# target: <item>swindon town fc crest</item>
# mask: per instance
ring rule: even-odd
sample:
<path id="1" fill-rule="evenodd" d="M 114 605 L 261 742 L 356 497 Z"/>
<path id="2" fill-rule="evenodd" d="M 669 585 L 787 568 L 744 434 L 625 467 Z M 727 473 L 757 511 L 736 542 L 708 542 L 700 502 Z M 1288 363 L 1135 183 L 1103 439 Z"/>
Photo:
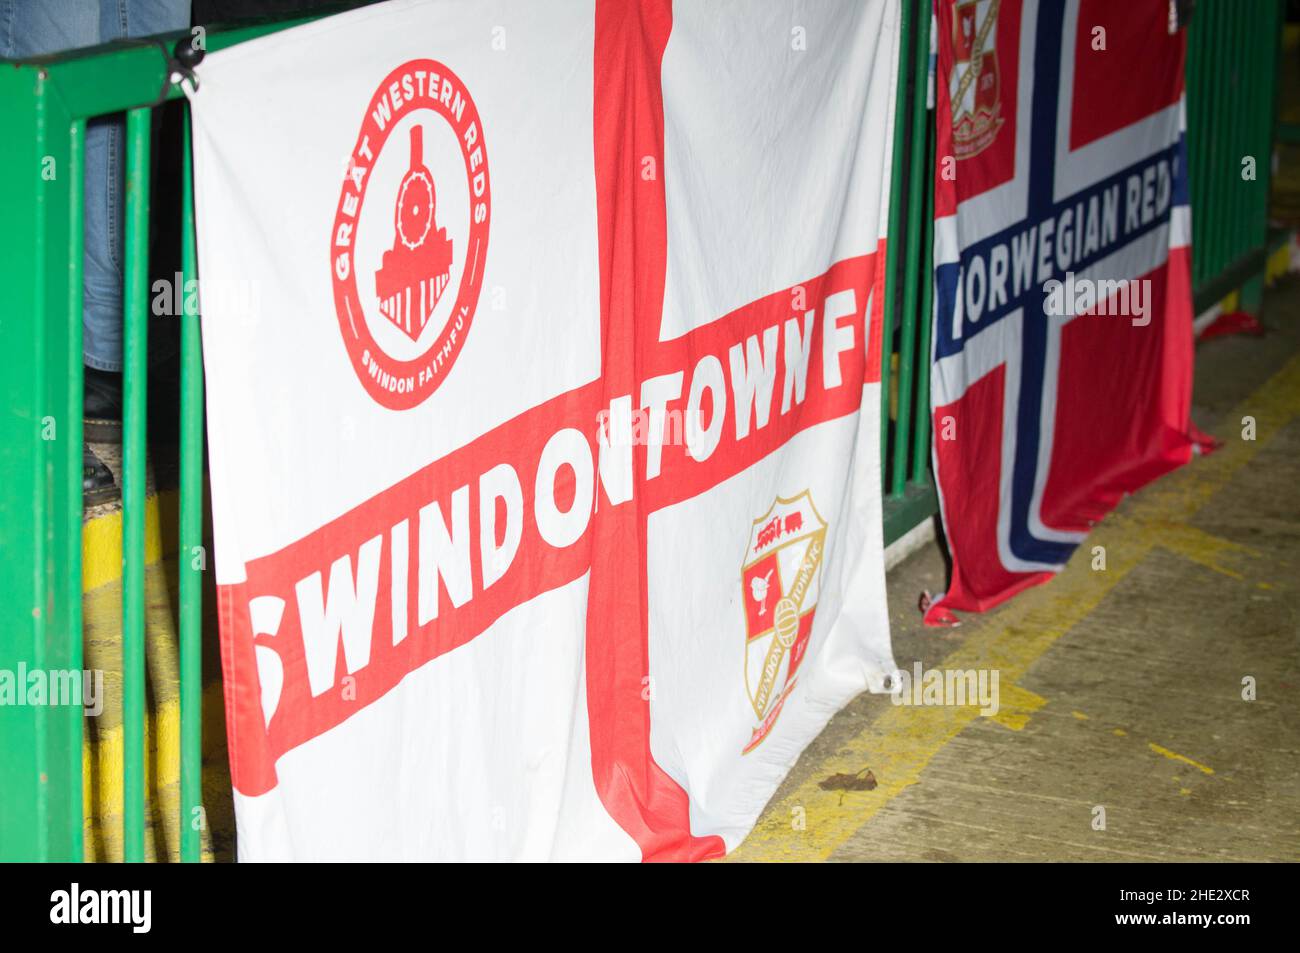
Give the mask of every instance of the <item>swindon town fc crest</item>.
<path id="1" fill-rule="evenodd" d="M 752 525 L 740 579 L 745 616 L 745 681 L 756 724 L 743 753 L 753 750 L 770 732 L 796 683 L 798 670 L 806 652 L 819 593 L 827 528 L 813 504 L 811 495 L 806 491 L 791 499 L 777 498 L 769 510 Z"/>
<path id="2" fill-rule="evenodd" d="M 330 237 L 330 264 L 338 322 L 351 363 L 367 393 L 384 406 L 398 410 L 417 406 L 444 381 L 462 348 L 476 310 L 486 258 L 490 220 L 490 182 L 484 133 L 476 106 L 462 80 L 445 65 L 433 60 L 413 60 L 396 68 L 380 82 L 367 107 L 355 145 L 349 157 Z"/>
<path id="3" fill-rule="evenodd" d="M 953 149 L 957 159 L 969 158 L 979 153 L 992 144 L 1005 121 L 1001 113 L 1000 79 L 996 47 L 996 29 L 1000 0 L 964 0 L 956 5 L 953 12 L 954 67 L 949 82 L 953 128 Z"/>

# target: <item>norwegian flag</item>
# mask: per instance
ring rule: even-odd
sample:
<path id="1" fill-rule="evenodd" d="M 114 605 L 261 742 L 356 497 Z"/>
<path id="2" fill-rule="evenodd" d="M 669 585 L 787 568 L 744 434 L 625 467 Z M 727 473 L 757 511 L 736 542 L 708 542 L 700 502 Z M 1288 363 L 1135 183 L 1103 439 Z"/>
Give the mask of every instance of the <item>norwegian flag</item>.
<path id="1" fill-rule="evenodd" d="M 1172 29 L 1166 3 L 1123 0 L 939 0 L 935 8 L 938 45 L 934 330 L 931 375 L 935 470 L 953 566 L 950 587 L 926 612 L 930 624 L 952 623 L 951 610 L 983 611 L 1060 571 L 1093 524 L 1132 491 L 1185 462 L 1208 441 L 1189 423 L 1193 346 L 1183 88 L 1185 34 Z"/>

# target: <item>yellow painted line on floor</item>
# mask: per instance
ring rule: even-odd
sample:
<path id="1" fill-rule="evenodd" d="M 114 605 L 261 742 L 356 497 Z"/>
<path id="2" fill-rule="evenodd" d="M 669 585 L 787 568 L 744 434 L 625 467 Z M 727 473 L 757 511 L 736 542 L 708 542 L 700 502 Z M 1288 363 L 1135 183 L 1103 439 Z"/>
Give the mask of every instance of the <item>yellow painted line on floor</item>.
<path id="1" fill-rule="evenodd" d="M 1159 541 L 1149 526 L 1184 525 L 1300 411 L 1300 358 L 1298 354 L 1224 420 L 1220 436 L 1226 441 L 1220 450 L 1143 490 L 1126 515 L 1112 514 L 1096 528 L 1088 542 L 1108 548 L 1109 568 L 1096 573 L 1089 568 L 1088 549 L 1050 584 L 1023 593 L 999 610 L 992 623 L 977 630 L 940 665 L 946 669 L 998 668 L 1001 692 L 1016 684 L 1039 657 L 1088 616 Z M 902 791 L 916 783 L 933 757 L 979 715 L 979 708 L 892 706 L 814 770 L 795 791 L 768 809 L 730 860 L 826 860 Z M 869 767 L 879 783 L 873 791 L 823 791 L 817 782 L 835 773 L 853 774 Z M 1240 417 L 1249 414 L 1257 419 L 1256 441 L 1241 440 Z"/>
<path id="2" fill-rule="evenodd" d="M 118 710 L 117 723 L 110 726 L 102 718 L 86 733 L 83 745 L 83 794 L 86 860 L 122 860 L 124 748 L 123 731 Z M 145 782 L 147 858 L 159 860 L 158 835 L 151 824 L 155 816 L 164 819 L 164 842 L 171 860 L 178 860 L 180 733 L 179 701 L 174 688 L 151 685 L 151 703 L 145 712 L 146 763 Z M 87 520 L 83 525 L 83 618 L 106 644 L 120 643 L 122 548 L 122 514 L 120 510 Z M 176 553 L 175 533 L 165 540 L 163 529 L 165 514 L 173 524 L 177 493 L 171 490 L 145 498 L 144 565 L 154 574 L 164 557 Z M 175 665 L 175 633 L 169 605 L 148 600 L 150 575 L 146 583 L 146 651 L 153 667 Z M 204 689 L 203 708 L 220 704 L 221 683 L 215 680 Z M 120 647 L 114 650 L 113 670 L 120 676 Z M 204 833 L 204 860 L 211 860 L 210 840 Z"/>
<path id="3" fill-rule="evenodd" d="M 124 753 L 123 728 L 120 722 L 92 739 L 88 736 L 83 748 L 83 792 L 86 860 L 122 861 L 122 849 Z M 179 819 L 180 712 L 178 699 L 173 698 L 145 712 L 146 766 L 146 816 L 151 817 L 156 810 L 166 821 L 170 860 L 177 861 L 179 853 L 178 827 Z M 222 687 L 220 681 L 211 683 L 204 689 L 203 708 L 220 704 Z M 156 835 L 149 838 L 148 858 L 157 860 Z M 204 861 L 212 859 L 207 835 L 203 839 Z"/>
<path id="4" fill-rule="evenodd" d="M 122 848 L 124 753 L 123 725 L 119 723 L 91 739 L 89 734 L 83 748 L 83 790 L 86 860 L 121 861 Z M 178 815 L 179 749 L 179 704 L 175 698 L 145 712 L 146 765 L 145 776 L 145 804 L 169 815 Z M 170 844 L 178 844 L 174 837 L 169 837 Z"/>
<path id="5" fill-rule="evenodd" d="M 1215 770 L 1192 759 L 1152 742 L 1148 742 L 1148 746 L 1152 751 L 1169 759 L 1183 763 L 1193 767 L 1208 775 L 1213 775 Z"/>
<path id="6" fill-rule="evenodd" d="M 120 783 L 124 772 L 123 733 L 120 723 L 102 733 L 92 741 L 88 739 L 83 752 L 83 775 L 86 787 L 86 804 L 90 803 L 90 775 L 93 761 L 99 777 L 116 781 L 100 787 L 97 803 L 103 814 L 122 814 L 124 802 Z M 180 745 L 179 739 L 180 719 L 178 699 L 171 699 L 151 710 L 146 710 L 146 742 L 158 769 L 148 775 L 150 795 L 156 786 L 166 786 L 179 781 Z M 203 708 L 221 705 L 222 687 L 220 681 L 215 681 L 204 687 Z"/>
<path id="7" fill-rule="evenodd" d="M 83 525 L 82 560 L 83 592 L 88 592 L 121 578 L 122 568 L 122 514 L 120 510 L 88 520 Z M 161 525 L 160 495 L 150 495 L 145 501 L 145 546 L 144 561 L 146 565 L 158 562 L 164 554 L 174 552 L 177 544 L 175 540 L 164 540 Z M 161 495 L 161 505 L 175 506 L 176 491 L 164 491 Z"/>
<path id="8" fill-rule="evenodd" d="M 1289 272 L 1292 247 L 1292 242 L 1288 241 L 1279 246 L 1269 257 L 1266 262 L 1265 277 L 1266 284 L 1271 284 Z"/>
<path id="9" fill-rule="evenodd" d="M 992 721 L 1005 728 L 1015 731 L 1023 730 L 1032 715 L 1046 704 L 1047 699 L 1016 684 L 1009 684 L 1005 686 L 999 685 L 999 707 L 997 712 L 989 716 Z"/>
<path id="10" fill-rule="evenodd" d="M 1243 580 L 1243 574 L 1234 567 L 1245 559 L 1257 558 L 1261 555 L 1258 551 L 1203 531 L 1186 524 L 1165 524 L 1155 527 L 1160 546 L 1216 572 L 1234 579 Z"/>

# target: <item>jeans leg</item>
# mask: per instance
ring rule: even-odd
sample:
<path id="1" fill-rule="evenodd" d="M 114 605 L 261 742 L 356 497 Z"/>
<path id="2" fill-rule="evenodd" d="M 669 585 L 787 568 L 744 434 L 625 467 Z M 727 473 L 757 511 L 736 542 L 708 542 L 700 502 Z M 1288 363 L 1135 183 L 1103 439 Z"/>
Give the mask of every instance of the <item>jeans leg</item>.
<path id="1" fill-rule="evenodd" d="M 0 59 L 20 59 L 94 45 L 98 42 L 98 0 L 0 0 Z"/>
<path id="2" fill-rule="evenodd" d="M 88 366 L 105 371 L 120 371 L 122 367 L 122 209 L 124 120 L 119 116 L 105 116 L 88 121 L 85 148 L 83 357 Z M 97 32 L 99 42 L 121 39 L 126 33 L 126 11 L 120 0 L 97 0 Z"/>
<path id="3" fill-rule="evenodd" d="M 126 24 L 125 35 L 132 38 L 143 37 L 186 29 L 190 26 L 191 4 L 190 0 L 110 0 L 125 9 Z"/>
<path id="4" fill-rule="evenodd" d="M 84 340 L 85 363 L 100 370 L 119 371 L 122 365 L 122 280 L 124 126 L 120 117 L 93 121 L 87 131 L 86 184 L 86 247 Z M 137 38 L 184 29 L 189 26 L 190 0 L 100 0 L 100 37 L 104 41 L 126 37 Z"/>
<path id="5" fill-rule="evenodd" d="M 119 370 L 121 365 L 120 343 L 121 277 L 116 262 L 121 256 L 110 247 L 111 231 L 106 188 L 121 163 L 110 158 L 114 146 L 120 149 L 120 134 L 110 142 L 111 121 L 100 120 L 88 124 L 85 148 L 84 266 L 85 294 L 83 321 L 87 361 L 102 370 Z M 95 45 L 101 41 L 101 0 L 0 0 L 0 57 L 18 59 Z M 103 326 L 116 328 L 116 342 L 104 339 Z"/>
<path id="6" fill-rule="evenodd" d="M 99 370 L 116 372 L 122 369 L 122 206 L 123 124 L 119 116 L 97 118 L 88 123 L 85 142 L 83 355 L 86 364 Z"/>

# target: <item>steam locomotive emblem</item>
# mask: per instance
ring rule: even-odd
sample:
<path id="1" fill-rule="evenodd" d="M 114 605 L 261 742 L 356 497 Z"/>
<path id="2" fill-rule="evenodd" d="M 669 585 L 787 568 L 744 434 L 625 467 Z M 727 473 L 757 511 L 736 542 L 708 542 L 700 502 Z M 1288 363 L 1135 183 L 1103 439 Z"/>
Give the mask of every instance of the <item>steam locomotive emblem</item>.
<path id="1" fill-rule="evenodd" d="M 413 340 L 418 339 L 448 284 L 453 260 L 453 246 L 445 228 L 439 228 L 436 215 L 436 191 L 433 178 L 423 160 L 423 128 L 415 123 L 409 130 L 410 157 L 408 169 L 400 185 L 395 203 L 394 220 L 395 234 L 392 249 L 383 253 L 381 266 L 375 275 L 375 287 L 381 313 Z"/>

